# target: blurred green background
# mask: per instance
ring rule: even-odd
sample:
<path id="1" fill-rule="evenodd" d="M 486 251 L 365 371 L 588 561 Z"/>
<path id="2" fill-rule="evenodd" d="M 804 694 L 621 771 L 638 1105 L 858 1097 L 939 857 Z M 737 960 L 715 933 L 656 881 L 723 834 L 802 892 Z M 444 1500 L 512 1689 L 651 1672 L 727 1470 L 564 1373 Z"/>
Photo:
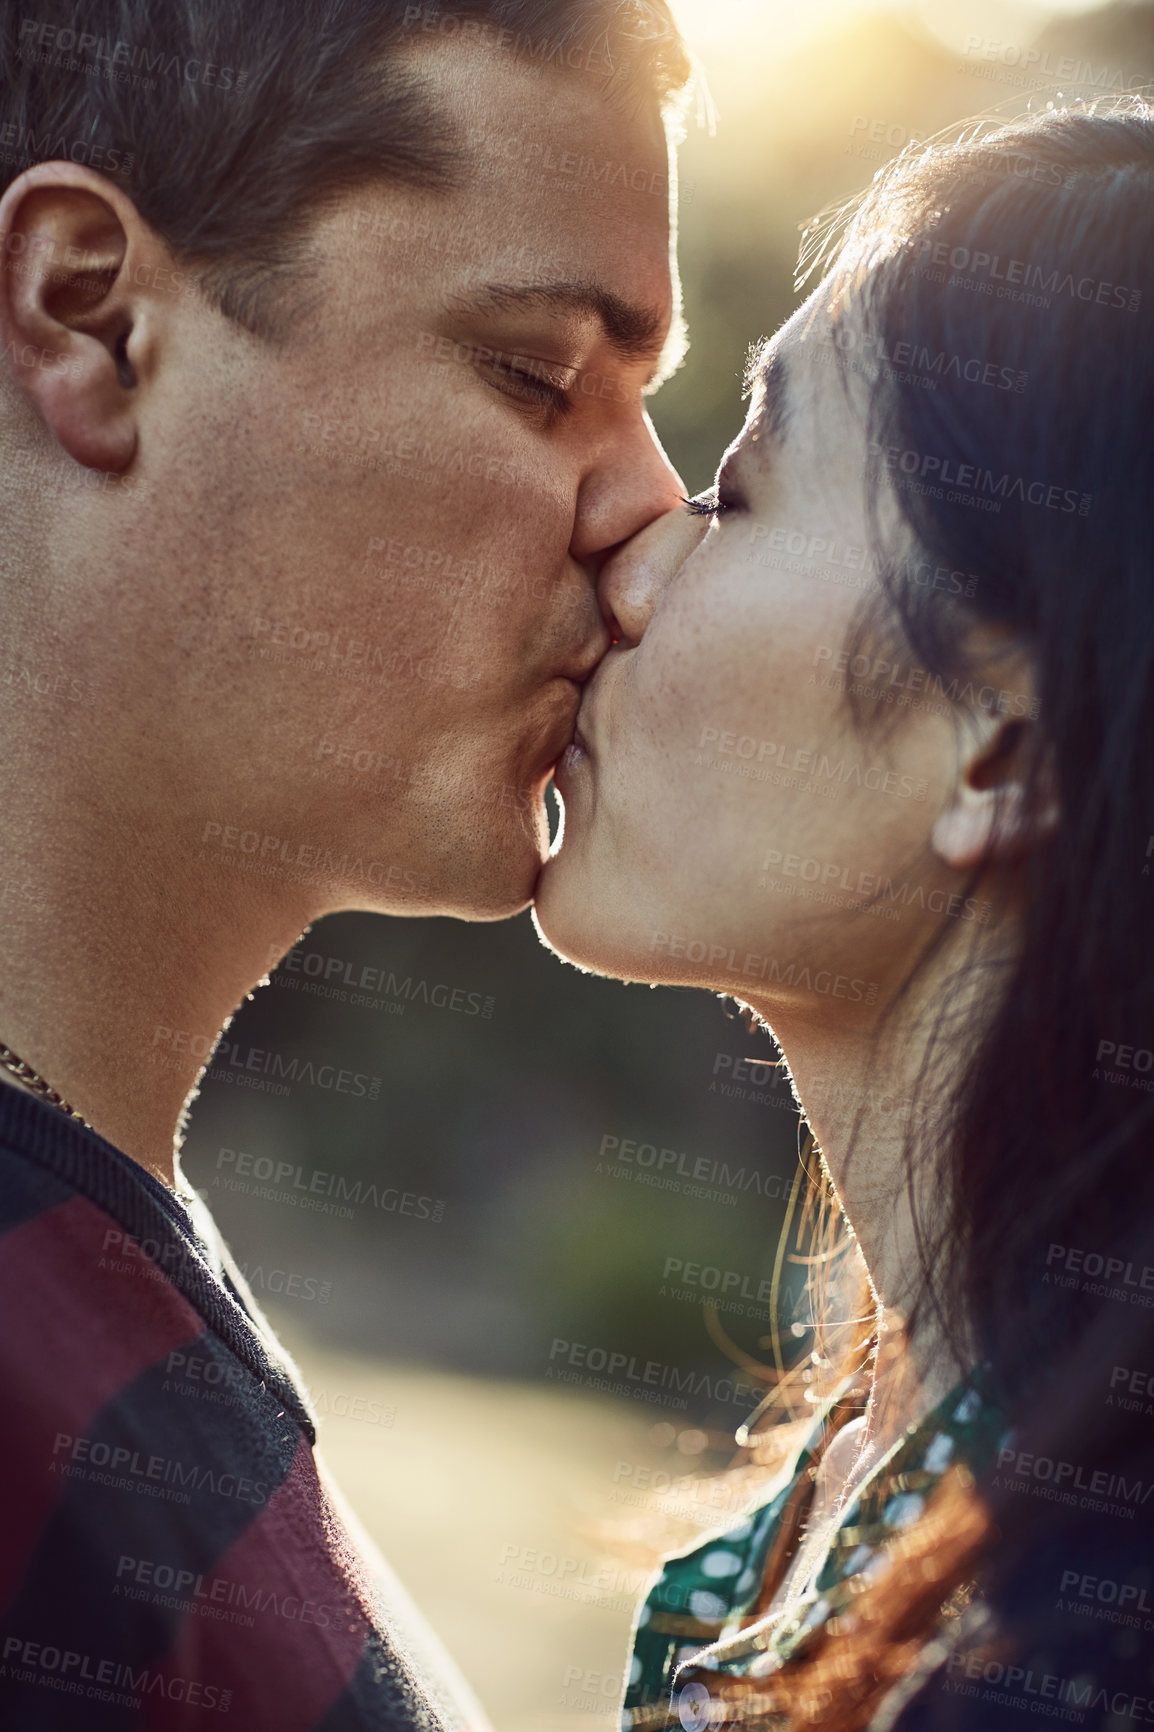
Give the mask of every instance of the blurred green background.
<path id="1" fill-rule="evenodd" d="M 341 916 L 314 928 L 294 962 L 243 1008 L 217 1061 L 194 1111 L 185 1164 L 307 1375 L 321 1412 L 323 1442 L 338 1479 L 479 1690 L 499 1732 L 614 1722 L 628 1622 L 644 1569 L 620 1525 L 641 1510 L 650 1487 L 726 1460 L 726 1440 L 752 1403 L 732 1390 L 733 1361 L 766 1357 L 769 1318 L 763 1300 L 797 1152 L 798 1122 L 774 1073 L 732 1068 L 775 1051 L 710 995 L 614 985 L 561 966 L 540 947 L 528 917 L 496 927 Z M 789 316 L 800 227 L 820 208 L 855 192 L 908 141 L 968 116 L 1141 87 L 1154 69 L 1154 4 L 1055 14 L 997 4 L 928 4 L 903 13 L 772 0 L 683 0 L 680 11 L 717 103 L 717 133 L 691 126 L 682 154 L 682 270 L 692 346 L 686 367 L 652 402 L 655 423 L 691 492 L 706 486 L 743 417 L 740 380 L 747 347 Z M 252 1048 L 379 1077 L 379 1099 L 355 1098 L 297 1080 L 280 1096 L 240 1083 Z M 391 972 L 387 1010 L 350 1003 L 346 965 Z M 301 1207 L 305 1197 L 328 1198 L 338 1188 L 378 1186 L 346 1216 Z M 600 1529 L 608 1517 L 618 1524 L 618 1564 L 602 1565 Z M 733 1304 L 712 1329 L 703 1304 L 711 1281 Z M 626 1394 L 599 1390 L 596 1367 L 613 1363 Z M 262 1196 L 251 1189 L 275 1162 L 293 1168 Z M 694 1281 L 667 1278 L 670 1265 L 698 1266 Z M 662 1381 L 643 1383 L 639 1368 L 653 1362 Z"/>

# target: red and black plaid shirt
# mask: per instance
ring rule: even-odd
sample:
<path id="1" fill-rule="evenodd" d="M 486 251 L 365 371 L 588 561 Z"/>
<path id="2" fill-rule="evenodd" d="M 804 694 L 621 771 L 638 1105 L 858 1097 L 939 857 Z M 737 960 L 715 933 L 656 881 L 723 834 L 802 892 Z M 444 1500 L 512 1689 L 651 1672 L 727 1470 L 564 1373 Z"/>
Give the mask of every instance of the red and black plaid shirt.
<path id="1" fill-rule="evenodd" d="M 226 1255 L 166 1187 L 103 1140 L 31 1096 L 0 1086 L 0 1485 L 0 1725 L 7 1729 L 178 1732 L 230 1725 L 251 1732 L 363 1732 L 380 1728 L 450 1732 L 477 1725 L 448 1668 L 427 1659 L 436 1647 L 400 1600 L 391 1608 L 347 1532 L 317 1470 L 313 1421 L 285 1359 Z"/>

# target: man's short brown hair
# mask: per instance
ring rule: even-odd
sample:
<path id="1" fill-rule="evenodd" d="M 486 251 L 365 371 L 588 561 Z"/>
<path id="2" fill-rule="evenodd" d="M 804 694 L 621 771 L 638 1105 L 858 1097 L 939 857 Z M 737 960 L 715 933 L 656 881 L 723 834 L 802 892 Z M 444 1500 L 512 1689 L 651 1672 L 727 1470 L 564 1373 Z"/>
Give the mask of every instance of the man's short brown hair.
<path id="1" fill-rule="evenodd" d="M 274 336 L 286 321 L 286 297 L 309 216 L 322 203 L 376 176 L 430 189 L 452 185 L 462 166 L 453 118 L 434 102 L 406 45 L 473 40 L 542 70 L 559 67 L 596 78 L 606 91 L 639 92 L 664 105 L 689 82 L 689 62 L 664 0 L 290 0 L 23 0 L 7 0 L 0 38 L 0 186 L 39 160 L 81 161 L 119 184 L 225 313 L 252 331 Z"/>

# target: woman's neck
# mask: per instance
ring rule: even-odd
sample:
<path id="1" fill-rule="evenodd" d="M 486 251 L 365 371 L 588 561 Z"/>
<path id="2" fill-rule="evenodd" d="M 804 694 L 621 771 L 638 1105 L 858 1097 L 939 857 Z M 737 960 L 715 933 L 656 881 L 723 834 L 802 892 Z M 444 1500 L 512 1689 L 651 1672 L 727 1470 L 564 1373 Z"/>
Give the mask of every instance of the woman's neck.
<path id="1" fill-rule="evenodd" d="M 938 1048 L 936 1064 L 930 1065 L 933 1008 L 946 988 L 941 970 L 932 969 L 880 1034 L 877 1024 L 838 1024 L 833 1016 L 782 1018 L 777 1007 L 753 1005 L 782 1045 L 798 1095 L 842 1211 L 865 1262 L 883 1330 L 861 1443 L 879 1455 L 945 1398 L 972 1364 L 973 1356 L 957 1309 L 946 1311 L 947 1295 L 927 1290 L 923 1260 L 938 1234 L 949 1233 L 948 1100 L 992 1010 L 990 999 L 951 1004 L 951 1028 L 966 1028 L 966 1038 Z"/>

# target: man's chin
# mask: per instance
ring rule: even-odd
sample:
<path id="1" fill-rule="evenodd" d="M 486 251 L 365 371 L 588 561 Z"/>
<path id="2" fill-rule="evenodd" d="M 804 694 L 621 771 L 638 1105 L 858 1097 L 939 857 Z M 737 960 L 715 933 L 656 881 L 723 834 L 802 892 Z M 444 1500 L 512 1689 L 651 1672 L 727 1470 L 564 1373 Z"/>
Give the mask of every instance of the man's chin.
<path id="1" fill-rule="evenodd" d="M 443 904 L 436 912 L 448 917 L 477 922 L 496 922 L 516 917 L 532 906 L 542 869 L 546 862 L 547 837 L 540 843 L 520 832 L 515 838 L 495 840 L 495 847 L 473 858 L 466 872 L 453 874 L 454 883 L 446 886 Z"/>
<path id="2" fill-rule="evenodd" d="M 478 923 L 495 923 L 519 916 L 534 904 L 531 892 L 526 894 L 502 896 L 496 896 L 489 902 L 474 901 L 463 902 L 459 907 L 443 911 L 451 917 Z"/>

